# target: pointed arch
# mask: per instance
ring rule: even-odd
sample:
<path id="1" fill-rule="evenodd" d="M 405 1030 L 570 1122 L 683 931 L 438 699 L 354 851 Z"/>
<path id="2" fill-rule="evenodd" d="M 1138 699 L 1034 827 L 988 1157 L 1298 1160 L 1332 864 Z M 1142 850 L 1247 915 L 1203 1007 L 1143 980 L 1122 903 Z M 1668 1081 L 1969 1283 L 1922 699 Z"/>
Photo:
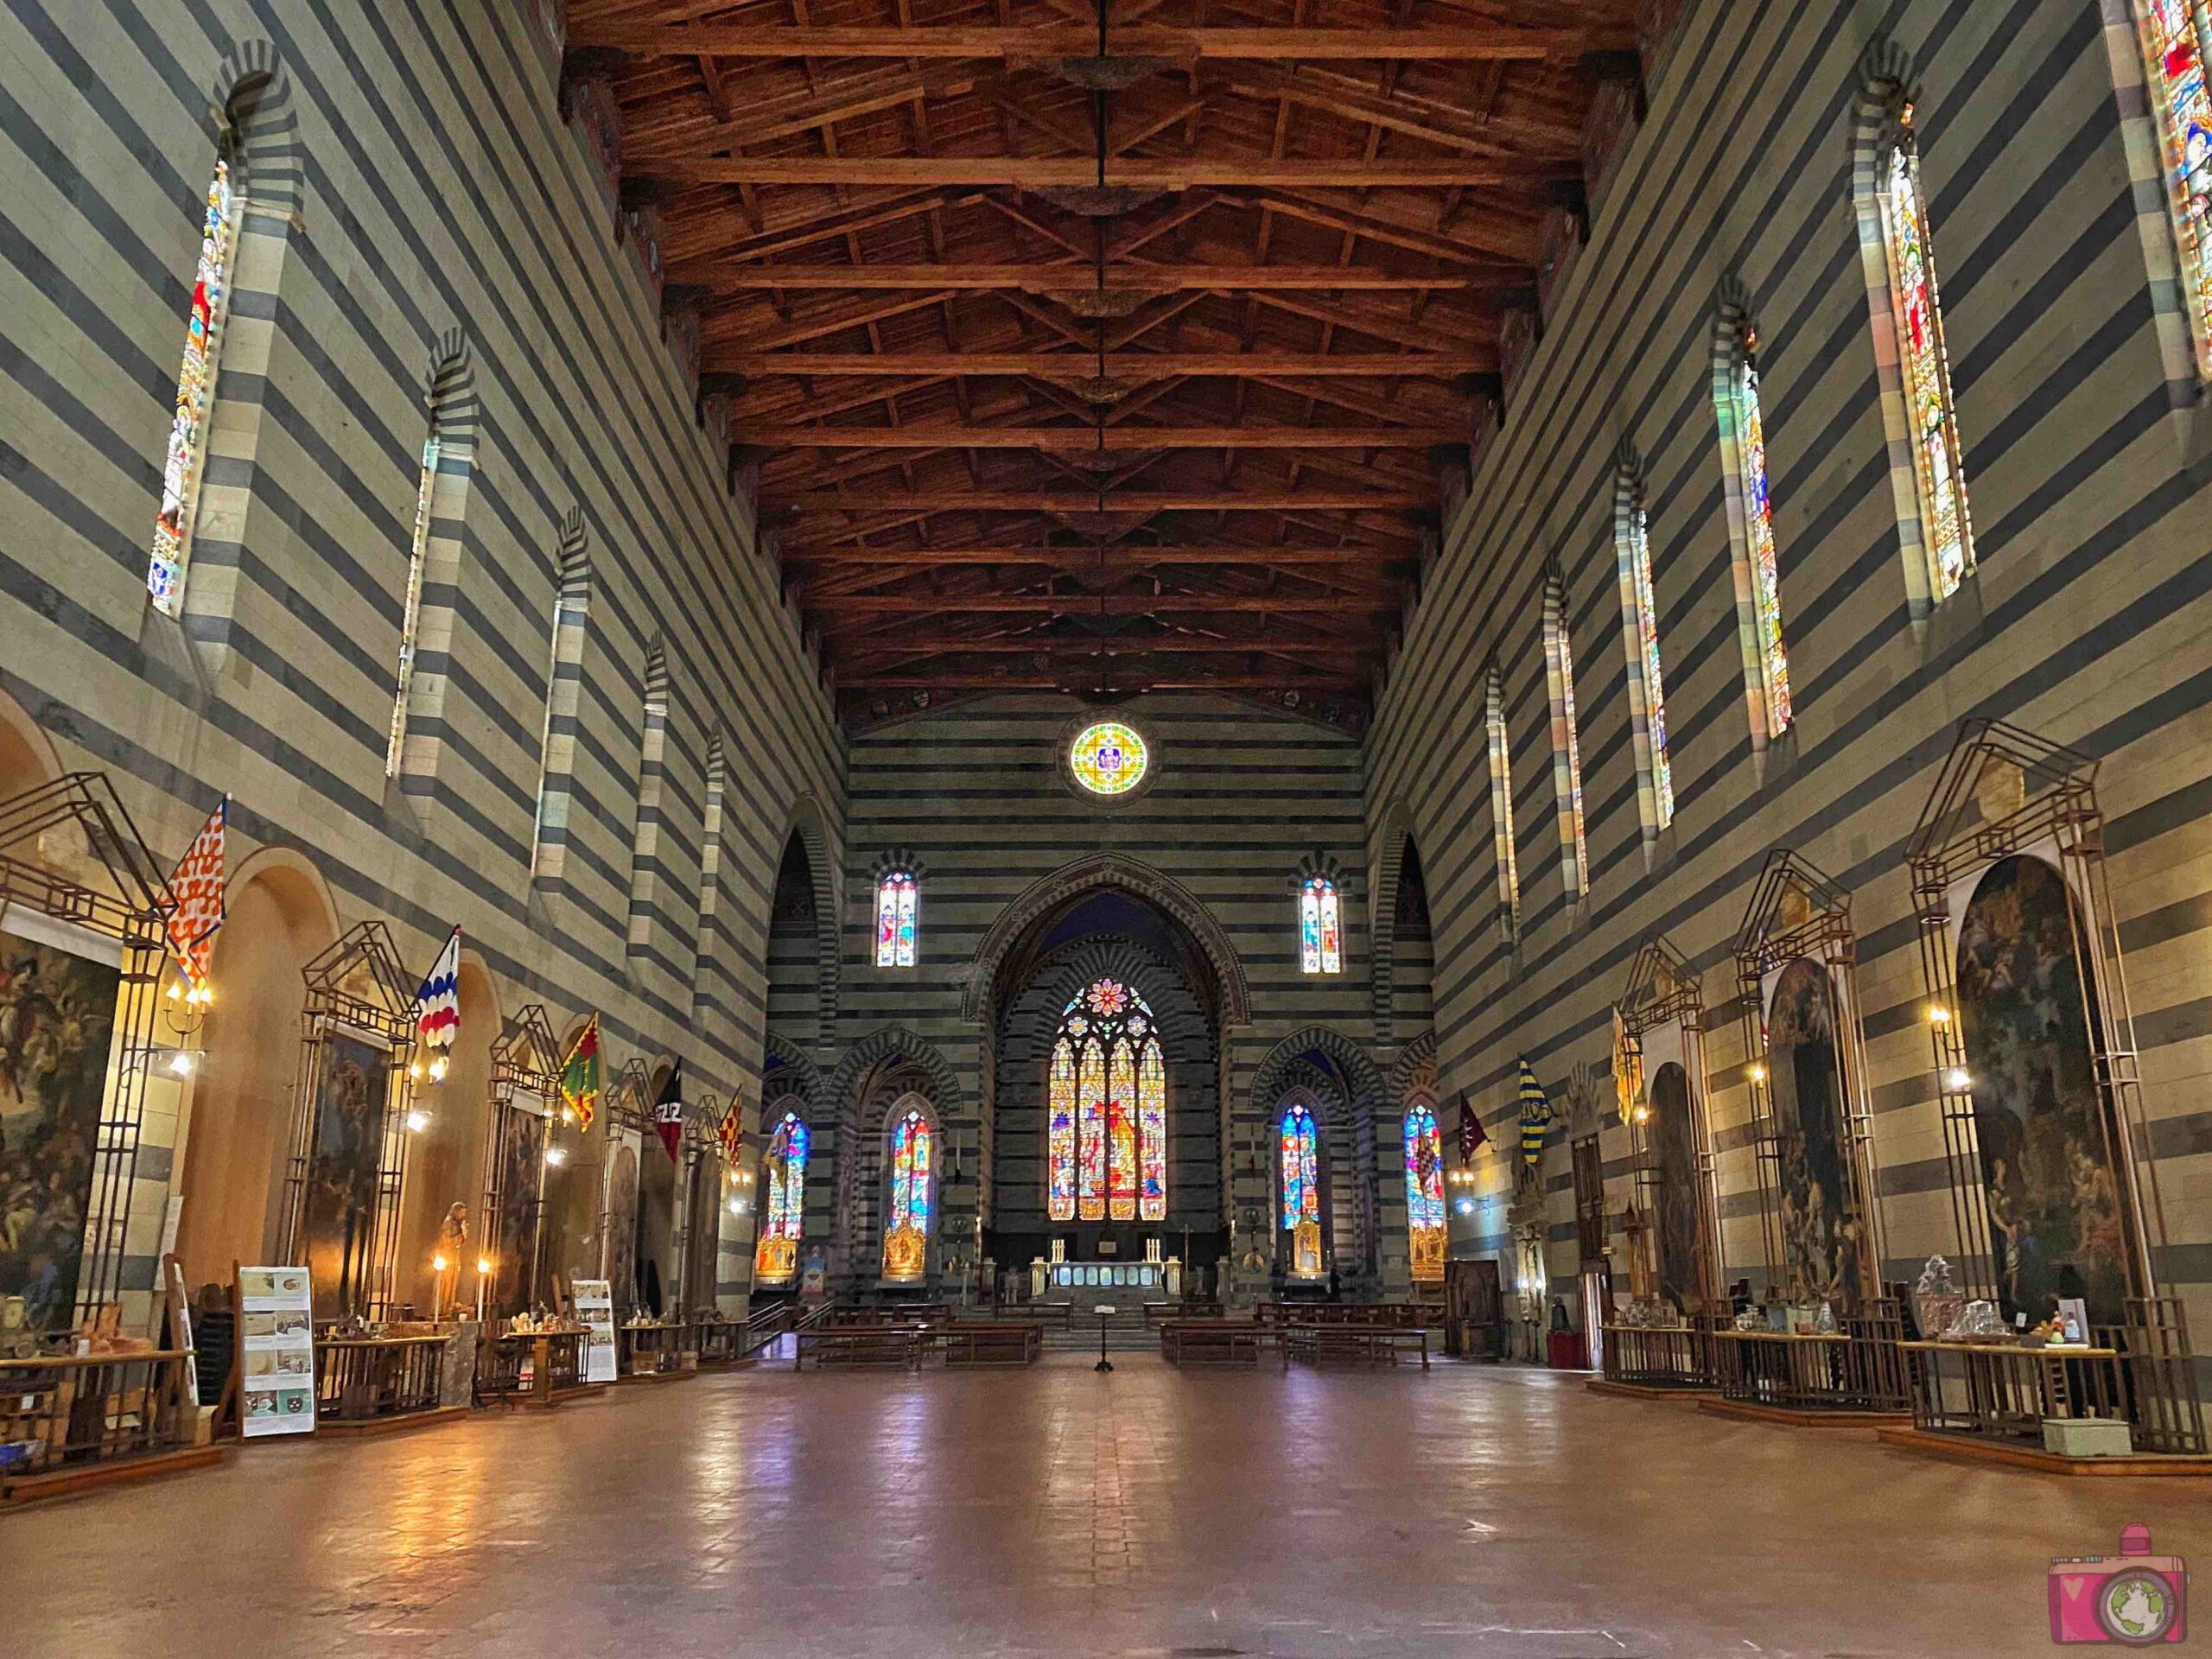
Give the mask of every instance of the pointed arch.
<path id="1" fill-rule="evenodd" d="M 819 802 L 810 794 L 793 801 L 776 843 L 779 857 L 795 835 L 803 847 L 816 897 L 815 920 L 818 1041 L 826 1044 L 836 1029 L 840 996 L 840 931 L 842 902 L 842 886 L 834 878 L 833 842 L 827 817 Z"/>
<path id="2" fill-rule="evenodd" d="M 1770 460 L 1759 365 L 1759 336 L 1748 290 L 1733 276 L 1724 280 L 1716 293 L 1713 331 L 1712 390 L 1724 477 L 1724 499 L 1731 535 L 1732 579 L 1755 764 L 1763 766 L 1765 749 L 1791 726 L 1794 709 L 1780 598 L 1778 558 L 1770 493 Z"/>
<path id="3" fill-rule="evenodd" d="M 560 525 L 537 798 L 532 836 L 531 879 L 540 892 L 558 891 L 564 874 L 592 582 L 588 531 L 581 508 L 572 508 Z"/>
<path id="4" fill-rule="evenodd" d="M 846 1052 L 831 1074 L 827 1097 L 842 1128 L 858 1127 L 868 1083 L 873 1074 L 888 1063 L 904 1061 L 919 1072 L 929 1085 L 922 1090 L 942 1120 L 966 1103 L 955 1068 L 934 1046 L 901 1026 L 878 1029 Z"/>
<path id="5" fill-rule="evenodd" d="M 981 941 L 963 995 L 963 1015 L 968 1020 L 989 1024 L 995 1012 L 996 978 L 1009 952 L 1038 920 L 1074 898 L 1101 888 L 1118 889 L 1149 902 L 1182 925 L 1199 948 L 1217 979 L 1220 1025 L 1225 1029 L 1249 1021 L 1249 997 L 1243 967 L 1226 931 L 1203 903 L 1179 884 L 1151 867 L 1117 854 L 1101 854 L 1072 861 L 1035 882 L 1002 912 Z"/>
<path id="6" fill-rule="evenodd" d="M 1409 808 L 1401 798 L 1388 804 L 1382 817 L 1380 836 L 1373 852 L 1369 938 L 1373 1039 L 1379 1050 L 1387 1048 L 1394 1039 L 1393 1014 L 1395 990 L 1395 919 L 1408 846 L 1417 862 L 1421 860 Z"/>
<path id="7" fill-rule="evenodd" d="M 1330 1027 L 1313 1025 L 1282 1039 L 1271 1046 L 1254 1072 L 1249 1096 L 1254 1113 L 1264 1118 L 1294 1068 L 1307 1062 L 1307 1056 L 1319 1053 L 1334 1063 L 1344 1074 L 1356 1112 L 1363 1105 L 1371 1112 L 1384 1102 L 1383 1076 L 1367 1052 L 1351 1039 Z"/>

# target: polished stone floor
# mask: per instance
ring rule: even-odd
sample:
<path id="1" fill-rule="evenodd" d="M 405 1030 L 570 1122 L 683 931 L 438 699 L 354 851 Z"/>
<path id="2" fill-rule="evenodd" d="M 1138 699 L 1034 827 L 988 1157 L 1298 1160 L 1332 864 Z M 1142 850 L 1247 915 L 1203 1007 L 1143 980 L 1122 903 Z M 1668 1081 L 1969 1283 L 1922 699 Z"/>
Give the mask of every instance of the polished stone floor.
<path id="1" fill-rule="evenodd" d="M 217 1470 L 0 1516 L 0 1651 L 13 1656 L 514 1655 L 522 1659 L 770 1654 L 825 1659 L 1101 1656 L 1578 1659 L 1746 1654 L 2012 1659 L 2044 1649 L 2047 1558 L 2110 1550 L 2123 1523 L 2146 1521 L 2162 1553 L 2212 1553 L 2212 1496 L 2193 1481 L 2069 1480 L 1954 1467 L 1881 1449 L 1866 1438 L 1726 1423 L 1683 1406 L 1594 1398 L 1575 1379 L 1517 1369 L 1440 1366 L 1431 1373 L 1183 1376 L 1137 1355 L 1103 1378 L 1072 1354 L 1026 1373 L 796 1376 L 781 1368 L 624 1390 L 550 1414 L 491 1414 L 378 1441 L 254 1446 Z"/>

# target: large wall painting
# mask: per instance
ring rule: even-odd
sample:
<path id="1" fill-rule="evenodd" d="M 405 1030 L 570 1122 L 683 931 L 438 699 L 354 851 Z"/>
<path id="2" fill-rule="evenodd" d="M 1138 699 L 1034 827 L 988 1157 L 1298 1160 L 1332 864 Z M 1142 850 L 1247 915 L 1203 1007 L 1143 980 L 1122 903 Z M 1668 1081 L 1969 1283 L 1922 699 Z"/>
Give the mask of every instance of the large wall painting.
<path id="1" fill-rule="evenodd" d="M 536 1243 L 546 1123 L 544 1118 L 512 1105 L 502 1107 L 497 1158 L 498 1201 L 494 1217 L 493 1301 L 494 1313 L 511 1313 L 531 1307 L 532 1258 Z"/>
<path id="2" fill-rule="evenodd" d="M 617 1314 L 626 1319 L 641 1300 L 638 1293 L 639 1168 L 637 1150 L 626 1142 L 614 1151 L 607 1198 L 608 1278 Z"/>
<path id="3" fill-rule="evenodd" d="M 0 1296 L 22 1296 L 32 1329 L 54 1330 L 68 1326 L 78 1290 L 100 1116 L 121 976 L 118 969 L 0 930 Z"/>
<path id="4" fill-rule="evenodd" d="M 1778 1155 L 1780 1192 L 1778 1195 L 1783 1287 L 1792 1297 L 1831 1300 L 1841 1310 L 1856 1306 L 1861 1267 L 1861 1227 L 1846 1173 L 1845 1098 L 1834 988 L 1824 964 L 1802 957 L 1787 963 L 1775 981 L 1768 1008 L 1769 1087 Z"/>
<path id="5" fill-rule="evenodd" d="M 307 1173 L 304 1230 L 317 1319 L 366 1313 L 372 1287 L 374 1245 L 391 1057 L 388 1050 L 334 1030 L 323 1038 L 315 1103 L 315 1125 Z"/>
<path id="6" fill-rule="evenodd" d="M 1681 1065 L 1670 1062 L 1662 1065 L 1651 1079 L 1649 1094 L 1653 1114 L 1653 1135 L 1660 1178 L 1657 1202 L 1659 1297 L 1686 1314 L 1703 1308 L 1699 1266 L 1701 1248 L 1697 1174 L 1687 1072 Z"/>
<path id="7" fill-rule="evenodd" d="M 2105 1106 L 2094 1085 L 2090 1035 L 2066 886 L 2057 871 L 2039 858 L 2015 856 L 2000 860 L 1983 876 L 1964 912 L 1957 944 L 1956 988 L 1998 1286 L 2005 1313 L 2048 1318 L 2059 1297 L 2083 1298 L 2094 1323 L 2120 1323 L 2128 1286 L 2123 1213 Z"/>

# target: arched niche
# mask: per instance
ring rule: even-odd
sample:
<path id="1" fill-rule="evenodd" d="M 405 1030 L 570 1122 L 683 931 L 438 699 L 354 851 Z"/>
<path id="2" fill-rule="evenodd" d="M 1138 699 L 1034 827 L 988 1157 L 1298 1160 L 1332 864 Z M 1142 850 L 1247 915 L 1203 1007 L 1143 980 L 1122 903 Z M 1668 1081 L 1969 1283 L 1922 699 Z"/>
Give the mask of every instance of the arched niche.
<path id="1" fill-rule="evenodd" d="M 62 766 L 48 737 L 21 704 L 3 692 L 0 692 L 0 802 L 34 789 L 61 775 Z"/>
<path id="2" fill-rule="evenodd" d="M 677 1207 L 681 1183 L 679 1167 L 658 1131 L 650 1128 L 643 1135 L 638 1157 L 638 1181 L 632 1252 L 634 1258 L 639 1304 L 651 1311 L 656 1294 L 664 1311 L 671 1307 L 678 1287 L 679 1264 L 677 1251 Z M 652 1093 L 657 1096 L 670 1070 L 664 1064 L 656 1068 L 652 1077 Z"/>
<path id="3" fill-rule="evenodd" d="M 601 1097 L 589 1128 L 563 1120 L 558 1097 L 550 1103 L 553 1116 L 547 1126 L 546 1160 L 538 1217 L 537 1283 L 528 1288 L 524 1305 L 554 1302 L 556 1279 L 563 1288 L 574 1278 L 599 1278 L 602 1264 L 604 1179 L 610 1147 L 612 1114 L 607 1092 L 618 1081 L 605 1053 L 605 1033 L 602 1027 Z M 579 1019 L 560 1035 L 555 1054 L 565 1060 L 586 1024 Z"/>
<path id="4" fill-rule="evenodd" d="M 878 1206 L 882 1242 L 879 1273 L 886 1284 L 920 1286 L 928 1281 L 942 1207 L 943 1141 L 939 1118 L 926 1097 L 911 1090 L 894 1098 L 885 1116 L 881 1134 L 882 1168 Z"/>
<path id="5" fill-rule="evenodd" d="M 479 957 L 464 948 L 456 981 L 462 1019 L 442 1082 L 418 1084 L 417 1103 L 429 1111 L 425 1128 L 412 1137 L 409 1150 L 396 1295 L 426 1313 L 432 1303 L 434 1265 L 442 1224 L 455 1202 L 467 1206 L 468 1244 L 460 1262 L 455 1293 L 465 1300 L 474 1298 L 476 1258 L 487 1251 L 490 1218 L 480 1213 L 490 1126 L 493 1050 L 502 1020 L 501 995 L 497 982 Z"/>
<path id="6" fill-rule="evenodd" d="M 226 921 L 215 938 L 211 971 L 214 998 L 201 1033 L 203 1059 L 193 1088 L 182 1146 L 181 1211 L 177 1248 L 188 1285 L 230 1281 L 235 1264 L 269 1262 L 277 1246 L 288 1140 L 292 1122 L 302 1045 L 305 966 L 339 937 L 339 918 L 324 880 L 308 859 L 289 849 L 271 848 L 242 861 L 228 887 Z"/>

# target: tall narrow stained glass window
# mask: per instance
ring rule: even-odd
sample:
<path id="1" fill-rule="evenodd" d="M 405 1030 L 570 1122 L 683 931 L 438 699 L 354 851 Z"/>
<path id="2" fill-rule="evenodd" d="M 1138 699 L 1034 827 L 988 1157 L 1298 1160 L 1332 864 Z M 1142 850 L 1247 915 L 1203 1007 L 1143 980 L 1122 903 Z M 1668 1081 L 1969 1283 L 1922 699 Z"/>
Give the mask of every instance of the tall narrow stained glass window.
<path id="1" fill-rule="evenodd" d="M 1726 463 L 1733 470 L 1732 493 L 1740 518 L 1734 567 L 1740 630 L 1745 632 L 1747 680 L 1766 738 L 1778 737 L 1790 725 L 1794 712 L 1780 601 L 1778 569 L 1755 332 L 1747 322 L 1736 324 L 1716 401 Z"/>
<path id="2" fill-rule="evenodd" d="M 1416 1101 L 1407 1109 L 1403 1134 L 1412 1277 L 1420 1281 L 1442 1278 L 1446 1237 L 1441 1141 L 1433 1109 L 1427 1103 Z"/>
<path id="3" fill-rule="evenodd" d="M 389 732 L 385 771 L 388 778 L 400 775 L 421 614 L 424 570 L 428 550 L 434 488 L 442 445 L 435 429 L 434 412 L 433 429 L 423 447 L 418 480 L 418 493 L 411 530 L 409 569 L 404 602 L 393 711 Z"/>
<path id="4" fill-rule="evenodd" d="M 1675 810 L 1648 523 L 1641 481 L 1624 466 L 1616 486 L 1616 550 L 1632 726 L 1640 771 L 1640 798 L 1651 834 L 1657 835 L 1670 824 Z"/>
<path id="5" fill-rule="evenodd" d="M 1311 1112 L 1302 1102 L 1293 1101 L 1286 1109 L 1279 1124 L 1279 1166 L 1281 1195 L 1281 1228 L 1291 1236 L 1291 1271 L 1299 1277 L 1317 1278 L 1322 1274 L 1321 1205 L 1317 1129 Z"/>
<path id="6" fill-rule="evenodd" d="M 798 1244 L 803 1232 L 805 1179 L 810 1139 L 805 1125 L 793 1112 L 786 1112 L 776 1127 L 762 1160 L 760 1230 L 756 1243 L 755 1280 L 763 1284 L 785 1284 L 796 1275 Z"/>
<path id="7" fill-rule="evenodd" d="M 149 595 L 156 607 L 172 617 L 180 614 L 203 465 L 220 346 L 230 297 L 230 267 L 236 245 L 236 207 L 227 159 L 219 157 L 205 198 L 202 230 L 174 412 L 163 462 L 160 504 L 147 578 Z"/>
<path id="8" fill-rule="evenodd" d="M 1589 872 L 1579 747 L 1579 730 L 1573 690 L 1573 663 L 1563 590 L 1557 578 L 1547 578 L 1544 588 L 1543 637 L 1550 709 L 1550 727 L 1566 893 L 1571 903 L 1588 896 Z"/>
<path id="9" fill-rule="evenodd" d="M 1147 1004 L 1122 981 L 1102 977 L 1070 1001 L 1062 1014 L 1047 1072 L 1047 1204 L 1050 1220 L 1165 1220 L 1166 1213 L 1166 1074 L 1155 1020 Z"/>
<path id="10" fill-rule="evenodd" d="M 894 1121 L 890 1135 L 889 1179 L 882 1257 L 883 1277 L 892 1280 L 914 1280 L 923 1277 L 926 1269 L 927 1247 L 934 1197 L 934 1129 L 918 1108 L 909 1108 Z"/>
<path id="11" fill-rule="evenodd" d="M 2182 299 L 2187 311 L 2200 374 L 2212 378 L 2212 98 L 2206 78 L 2207 17 L 2201 0 L 2133 0 L 2150 98 L 2158 126 L 2169 212 L 2176 242 Z"/>
<path id="12" fill-rule="evenodd" d="M 1517 938 L 1519 931 L 1520 900 L 1514 830 L 1510 741 L 1504 716 L 1502 671 L 1493 663 L 1486 676 L 1486 722 L 1496 858 L 1503 922 L 1508 938 Z"/>
<path id="13" fill-rule="evenodd" d="M 909 968 L 916 965 L 917 955 L 918 889 L 916 877 L 909 871 L 897 870 L 886 874 L 878 883 L 876 904 L 876 963 L 877 967 Z"/>
<path id="14" fill-rule="evenodd" d="M 1305 973 L 1337 973 L 1342 970 L 1341 926 L 1339 898 L 1332 880 L 1316 874 L 1303 880 L 1298 896 L 1301 968 Z"/>
<path id="15" fill-rule="evenodd" d="M 1920 535 L 1932 602 L 1940 603 L 1956 592 L 1974 564 L 1970 524 L 1936 275 L 1928 238 L 1926 206 L 1920 179 L 1916 148 L 1908 124 L 1901 138 L 1891 145 L 1878 189 L 1900 383 L 1912 454 Z"/>

